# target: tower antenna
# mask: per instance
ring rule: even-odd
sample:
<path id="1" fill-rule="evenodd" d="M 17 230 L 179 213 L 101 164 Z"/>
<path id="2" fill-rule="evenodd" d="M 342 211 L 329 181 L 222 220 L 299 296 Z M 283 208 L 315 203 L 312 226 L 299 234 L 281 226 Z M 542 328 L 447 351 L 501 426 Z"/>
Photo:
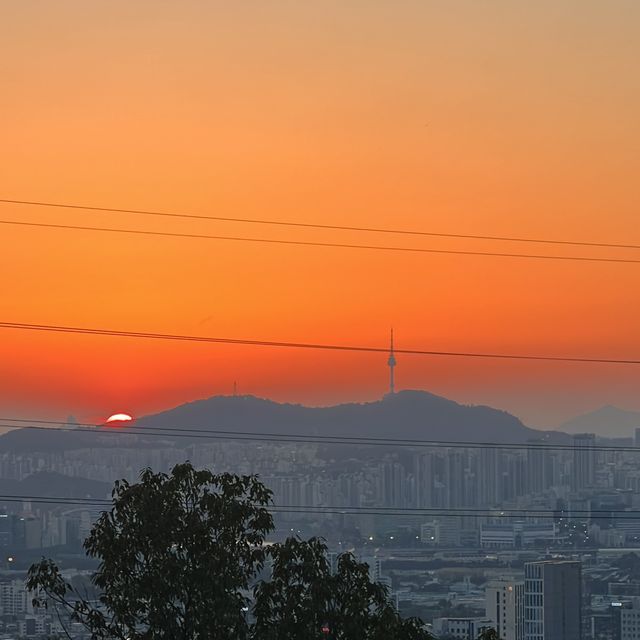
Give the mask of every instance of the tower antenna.
<path id="1" fill-rule="evenodd" d="M 390 371 L 390 382 L 389 393 L 394 395 L 395 391 L 395 386 L 394 369 L 396 365 L 396 361 L 394 349 L 394 333 L 393 328 L 391 328 L 390 345 L 390 351 L 388 361 L 387 363 L 389 367 Z"/>

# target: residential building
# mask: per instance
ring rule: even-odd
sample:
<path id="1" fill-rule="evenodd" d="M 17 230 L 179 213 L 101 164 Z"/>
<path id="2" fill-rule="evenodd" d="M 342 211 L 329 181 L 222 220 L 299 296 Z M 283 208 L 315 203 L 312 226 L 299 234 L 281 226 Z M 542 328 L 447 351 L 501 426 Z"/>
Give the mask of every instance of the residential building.
<path id="1" fill-rule="evenodd" d="M 486 597 L 485 614 L 486 618 L 493 621 L 500 640 L 524 640 L 524 595 L 525 585 L 524 580 L 506 579 L 490 581 L 485 590 Z"/>
<path id="2" fill-rule="evenodd" d="M 612 640 L 637 640 L 640 636 L 640 598 L 633 598 L 620 602 L 615 602 L 611 603 L 612 635 Z"/>
<path id="3" fill-rule="evenodd" d="M 576 561 L 555 560 L 525 563 L 525 640 L 582 640 L 581 631 L 581 563 Z"/>

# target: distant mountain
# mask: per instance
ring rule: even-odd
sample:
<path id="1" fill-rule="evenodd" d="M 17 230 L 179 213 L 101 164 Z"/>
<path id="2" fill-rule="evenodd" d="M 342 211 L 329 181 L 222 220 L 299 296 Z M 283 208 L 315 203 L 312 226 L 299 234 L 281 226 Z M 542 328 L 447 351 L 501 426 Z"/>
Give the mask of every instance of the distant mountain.
<path id="1" fill-rule="evenodd" d="M 37 472 L 20 481 L 2 478 L 0 482 L 0 495 L 16 497 L 28 496 L 56 497 L 67 498 L 72 497 L 105 499 L 111 496 L 112 484 L 79 477 L 73 477 L 53 472 Z M 3 501 L 0 497 L 0 505 Z"/>
<path id="2" fill-rule="evenodd" d="M 635 428 L 640 428 L 640 412 L 624 410 L 614 406 L 608 405 L 591 412 L 574 418 L 566 422 L 559 427 L 560 430 L 571 434 L 580 433 L 592 433 L 604 437 L 629 437 L 633 435 Z"/>
<path id="3" fill-rule="evenodd" d="M 526 427 L 520 420 L 506 412 L 483 406 L 468 406 L 422 391 L 403 391 L 375 402 L 342 404 L 336 406 L 315 408 L 292 404 L 283 404 L 250 396 L 218 396 L 178 406 L 173 409 L 138 419 L 137 427 L 219 429 L 233 432 L 246 431 L 263 434 L 270 433 L 339 436 L 405 438 L 431 440 L 520 442 L 543 437 L 554 439 L 554 434 L 544 433 Z"/>
<path id="4" fill-rule="evenodd" d="M 16 429 L 0 435 L 0 452 L 26 453 L 35 452 L 63 453 L 70 450 L 127 446 L 127 439 L 130 444 L 136 440 L 135 436 L 127 435 L 123 428 L 121 437 L 116 437 L 105 428 L 95 427 L 99 434 L 91 433 L 89 427 L 76 430 L 61 430 L 54 427 L 43 429 L 39 427 L 35 429 L 29 428 Z M 60 425 L 67 427 L 72 426 L 68 424 Z M 144 446 L 139 441 L 137 446 Z"/>
<path id="5" fill-rule="evenodd" d="M 50 452 L 71 450 L 91 447 L 95 440 L 95 436 L 86 432 L 61 431 L 54 428 L 40 429 L 28 429 L 24 428 L 10 431 L 0 436 L 0 451 L 10 451 L 17 453 L 40 451 Z"/>
<path id="6" fill-rule="evenodd" d="M 296 404 L 280 403 L 251 396 L 217 396 L 181 405 L 163 412 L 139 418 L 134 425 L 136 429 L 171 429 L 163 434 L 162 440 L 169 445 L 173 442 L 184 445 L 201 441 L 188 436 L 188 428 L 267 434 L 342 436 L 481 442 L 521 443 L 533 439 L 543 439 L 548 442 L 562 442 L 566 435 L 554 432 L 533 430 L 509 413 L 484 406 L 465 405 L 422 391 L 403 391 L 374 402 L 344 404 L 328 407 L 309 407 Z M 60 432 L 53 429 L 43 430 L 18 429 L 0 436 L 0 451 L 27 452 L 61 452 L 86 448 L 148 446 L 158 446 L 158 432 L 151 438 L 125 436 L 126 429 L 122 428 L 122 438 L 106 433 L 98 435 L 79 430 Z M 173 429 L 184 430 L 184 435 L 178 438 L 172 433 Z"/>

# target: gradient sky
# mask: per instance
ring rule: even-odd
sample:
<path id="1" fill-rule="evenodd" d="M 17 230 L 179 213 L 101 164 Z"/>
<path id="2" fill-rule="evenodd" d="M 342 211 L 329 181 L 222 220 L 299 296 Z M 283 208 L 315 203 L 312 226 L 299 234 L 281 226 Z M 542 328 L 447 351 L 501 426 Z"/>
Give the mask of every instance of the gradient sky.
<path id="1" fill-rule="evenodd" d="M 435 231 L 640 243 L 640 76 L 639 3 L 634 0 L 541 2 L 414 1 L 232 2 L 135 0 L 24 0 L 0 6 L 0 197 L 312 222 L 416 228 Z M 0 320 L 268 339 L 384 345 L 393 324 L 399 347 L 640 358 L 640 265 L 626 265 L 385 253 L 0 227 Z M 201 397 L 230 392 L 236 379 L 240 392 L 314 404 L 379 398 L 388 384 L 385 357 L 0 331 L 0 411 L 4 414 L 99 419 L 119 410 L 138 415 Z M 400 388 L 424 388 L 463 402 L 486 403 L 512 411 L 534 426 L 549 426 L 608 402 L 637 410 L 640 367 L 475 361 L 401 356 L 396 374 Z M 388 243 L 441 248 L 515 251 L 529 248 L 505 243 L 404 238 L 78 212 L 0 205 L 1 219 L 311 240 Z M 536 252 L 614 255 L 611 250 L 531 248 Z M 640 251 L 615 252 L 615 256 L 640 257 Z"/>

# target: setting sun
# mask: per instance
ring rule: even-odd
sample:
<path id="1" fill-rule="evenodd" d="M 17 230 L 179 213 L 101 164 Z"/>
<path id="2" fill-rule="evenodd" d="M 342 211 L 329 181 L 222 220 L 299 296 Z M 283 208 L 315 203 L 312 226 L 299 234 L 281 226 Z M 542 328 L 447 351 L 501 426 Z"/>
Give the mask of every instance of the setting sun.
<path id="1" fill-rule="evenodd" d="M 132 416 L 124 413 L 118 413 L 110 416 L 106 421 L 106 423 L 121 422 L 128 422 L 133 421 Z"/>

